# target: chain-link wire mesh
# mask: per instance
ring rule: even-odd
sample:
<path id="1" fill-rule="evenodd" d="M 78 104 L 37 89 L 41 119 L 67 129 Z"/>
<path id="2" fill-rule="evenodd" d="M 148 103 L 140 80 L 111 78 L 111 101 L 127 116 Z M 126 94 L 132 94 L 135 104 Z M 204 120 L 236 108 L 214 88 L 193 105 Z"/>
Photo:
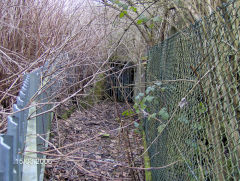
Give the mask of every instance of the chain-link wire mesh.
<path id="1" fill-rule="evenodd" d="M 168 166 L 164 168 L 152 170 L 152 176 L 153 180 L 179 181 L 188 180 L 240 180 L 240 87 L 240 69 L 239 65 L 240 59 L 239 54 L 240 40 L 239 35 L 240 5 L 240 1 L 232 1 L 209 17 L 203 19 L 182 32 L 174 35 L 160 44 L 149 49 L 149 59 L 146 77 L 148 86 L 155 85 L 157 88 L 149 94 L 155 98 L 147 107 L 148 114 L 159 113 L 157 119 L 149 119 L 144 120 L 144 127 L 148 144 L 151 167 L 159 167 Z M 169 115 L 168 119 L 163 119 L 161 114 Z"/>

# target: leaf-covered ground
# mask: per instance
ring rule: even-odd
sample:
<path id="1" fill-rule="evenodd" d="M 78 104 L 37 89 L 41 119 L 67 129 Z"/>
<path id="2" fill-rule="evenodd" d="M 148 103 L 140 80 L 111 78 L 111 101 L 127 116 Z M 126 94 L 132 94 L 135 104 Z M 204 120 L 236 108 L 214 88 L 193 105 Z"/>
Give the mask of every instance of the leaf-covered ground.
<path id="1" fill-rule="evenodd" d="M 54 145 L 50 144 L 49 145 L 48 159 L 54 159 L 52 164 L 46 165 L 45 180 L 63 180 L 80 181 L 84 180 L 88 181 L 97 180 L 103 181 L 108 180 L 144 180 L 144 175 L 143 171 L 127 168 L 130 166 L 139 167 L 143 167 L 142 159 L 140 156 L 143 151 L 141 136 L 134 131 L 133 118 L 123 118 L 121 113 L 127 109 L 126 104 L 109 102 L 103 102 L 89 109 L 82 111 L 76 111 L 66 120 L 62 119 L 54 120 L 52 126 L 50 141 Z M 125 127 L 123 132 L 120 128 L 120 120 L 122 120 L 121 125 Z M 119 114 L 122 119 L 116 119 Z"/>

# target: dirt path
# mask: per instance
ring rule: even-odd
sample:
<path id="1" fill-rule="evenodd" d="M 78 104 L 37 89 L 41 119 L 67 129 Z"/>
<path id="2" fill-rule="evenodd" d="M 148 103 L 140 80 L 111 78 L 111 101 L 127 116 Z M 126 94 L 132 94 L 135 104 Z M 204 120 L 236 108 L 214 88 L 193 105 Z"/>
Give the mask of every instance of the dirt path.
<path id="1" fill-rule="evenodd" d="M 46 166 L 45 180 L 69 180 L 80 181 L 84 180 L 88 181 L 97 180 L 144 180 L 143 172 L 138 171 L 119 166 L 120 165 L 129 166 L 128 160 L 134 158 L 141 154 L 143 149 L 142 145 L 141 136 L 135 133 L 133 123 L 132 125 L 133 120 L 127 119 L 124 120 L 124 125 L 131 124 L 125 130 L 127 130 L 131 146 L 131 153 L 129 152 L 130 148 L 125 147 L 128 142 L 126 142 L 119 128 L 119 124 L 116 120 L 115 109 L 115 104 L 111 102 L 99 104 L 90 109 L 83 111 L 75 111 L 68 120 L 63 120 L 53 121 L 52 131 L 50 141 L 59 151 L 54 150 L 54 151 L 48 153 L 52 155 L 47 157 L 48 158 L 55 159 L 52 164 Z M 117 107 L 120 113 L 126 110 L 126 105 L 118 102 Z M 135 167 L 142 167 L 142 159 L 134 161 Z M 54 149 L 53 145 L 49 145 L 49 151 Z M 135 175 L 135 179 L 131 176 Z M 63 155 L 60 158 L 59 155 Z"/>

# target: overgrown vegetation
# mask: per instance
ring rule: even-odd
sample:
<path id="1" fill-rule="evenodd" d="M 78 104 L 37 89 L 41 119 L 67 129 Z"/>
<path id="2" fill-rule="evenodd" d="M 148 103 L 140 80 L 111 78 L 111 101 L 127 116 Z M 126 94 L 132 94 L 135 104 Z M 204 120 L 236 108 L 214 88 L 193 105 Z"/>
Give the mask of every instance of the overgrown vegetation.
<path id="1" fill-rule="evenodd" d="M 239 62 L 238 58 L 239 50 L 239 2 L 231 9 L 233 18 L 227 14 L 220 15 L 217 10 L 225 6 L 228 1 L 224 0 L 111 0 L 57 0 L 27 0 L 7 1 L 0 1 L 0 26 L 1 30 L 0 61 L 0 133 L 6 132 L 6 119 L 16 98 L 25 73 L 38 68 L 45 64 L 54 68 L 45 71 L 44 78 L 54 74 L 53 82 L 58 82 L 56 96 L 50 99 L 54 104 L 52 111 L 61 105 L 71 102 L 80 110 L 89 108 L 101 99 L 106 98 L 104 93 L 107 77 L 112 69 L 111 62 L 121 60 L 133 62 L 136 70 L 135 77 L 135 103 L 133 107 L 125 100 L 128 107 L 122 115 L 116 107 L 112 107 L 115 111 L 115 119 L 119 124 L 126 151 L 129 161 L 128 167 L 132 168 L 131 175 L 137 181 L 137 175 L 135 160 L 132 156 L 131 145 L 129 140 L 128 125 L 134 125 L 137 131 L 142 125 L 137 121 L 129 118 L 127 123 L 121 117 L 134 117 L 136 113 L 150 121 L 154 120 L 160 122 L 153 134 L 160 135 L 168 126 L 173 113 L 169 111 L 169 105 L 163 105 L 155 110 L 151 110 L 151 104 L 157 104 L 155 92 L 162 94 L 172 88 L 158 81 L 149 82 L 145 91 L 146 83 L 144 79 L 144 71 L 150 57 L 146 56 L 151 47 L 164 41 L 178 32 L 183 37 L 182 42 L 178 43 L 187 49 L 185 42 L 189 41 L 190 35 L 183 30 L 196 21 L 201 20 L 203 26 L 202 31 L 204 41 L 199 51 L 203 59 L 197 67 L 189 66 L 199 83 L 206 72 L 197 73 L 202 62 L 206 63 L 205 71 L 215 69 L 216 75 L 206 76 L 210 79 L 205 84 L 209 85 L 213 82 L 220 86 L 226 81 L 233 82 L 235 87 L 227 87 L 212 89 L 209 93 L 201 88 L 200 93 L 212 95 L 215 101 L 201 100 L 196 107 L 202 115 L 210 108 L 214 106 L 216 99 L 223 99 L 222 108 L 229 111 L 227 103 L 233 102 L 234 108 L 238 106 L 238 98 L 231 99 L 239 88 Z M 232 118 L 228 117 L 231 121 L 224 121 L 218 126 L 216 121 L 212 124 L 219 127 L 223 136 L 217 139 L 225 139 L 232 136 L 235 143 L 240 141 L 236 134 L 226 130 L 226 126 L 233 128 L 239 124 Z M 207 31 L 212 28 L 204 18 L 213 13 L 217 14 L 216 24 L 226 24 L 225 28 L 231 30 L 226 36 L 224 28 L 215 29 L 216 33 L 215 40 L 211 39 Z M 226 52 L 226 47 L 230 47 L 232 52 L 228 57 L 228 63 L 217 63 L 220 54 Z M 229 158 L 225 166 L 216 165 L 215 171 L 220 172 L 218 168 L 234 170 L 233 161 Z M 181 116 L 176 119 L 183 124 L 189 124 L 191 120 L 187 117 Z M 69 108 L 62 116 L 66 121 L 75 109 Z M 190 57 L 189 51 L 185 51 L 178 57 Z M 219 117 L 219 108 L 210 112 L 215 116 Z M 222 38 L 228 41 L 222 42 L 218 48 L 214 46 Z M 196 124 L 196 129 L 200 130 L 207 125 Z M 206 55 L 210 52 L 215 59 L 207 59 Z M 199 171 L 199 175 L 205 180 L 205 172 Z M 210 136 L 206 139 L 215 144 L 214 138 Z M 184 99 L 179 101 L 183 108 L 186 103 Z M 218 152 L 227 151 L 219 145 Z M 171 153 L 175 153 L 171 148 L 166 148 Z M 204 146 L 200 148 L 207 152 L 207 148 Z M 218 89 L 223 97 L 218 97 Z M 230 71 L 235 75 L 233 77 L 229 76 Z M 158 56 L 165 54 L 163 50 Z M 176 66 L 181 67 L 182 61 Z M 201 163 L 206 160 L 196 160 Z M 209 127 L 207 133 L 213 129 Z M 235 149 L 232 142 L 231 149 Z M 220 180 L 224 178 L 220 173 Z M 219 81 L 214 77 L 220 77 Z M 223 68 L 225 73 L 221 73 Z M 229 95 L 225 96 L 230 91 Z"/>

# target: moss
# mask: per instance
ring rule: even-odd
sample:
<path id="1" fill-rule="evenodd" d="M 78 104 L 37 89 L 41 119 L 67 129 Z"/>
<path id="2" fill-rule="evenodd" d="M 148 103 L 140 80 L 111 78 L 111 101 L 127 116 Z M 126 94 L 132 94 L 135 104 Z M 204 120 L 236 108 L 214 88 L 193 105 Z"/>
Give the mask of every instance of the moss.
<path id="1" fill-rule="evenodd" d="M 110 63 L 119 62 L 124 62 L 131 61 L 129 57 L 130 56 L 125 55 L 118 54 L 111 56 L 111 58 L 109 60 Z"/>
<path id="2" fill-rule="evenodd" d="M 115 62 L 120 60 L 120 56 L 114 55 L 110 57 L 109 62 Z"/>
<path id="3" fill-rule="evenodd" d="M 148 154 L 149 153 L 144 151 L 146 151 L 147 147 L 146 136 L 144 131 L 142 131 L 143 138 L 144 152 L 145 152 L 144 156 L 144 164 L 145 168 L 149 168 L 151 167 L 150 164 L 150 159 Z M 152 181 L 152 178 L 151 171 L 146 170 L 145 173 L 145 180 L 148 181 Z"/>
<path id="4" fill-rule="evenodd" d="M 78 101 L 78 102 L 81 108 L 86 109 L 87 109 L 91 106 L 93 106 L 96 101 L 95 101 L 93 96 L 91 95 L 88 96 L 79 98 L 82 100 Z"/>
<path id="5" fill-rule="evenodd" d="M 71 107 L 69 108 L 71 109 L 66 110 L 60 117 L 65 120 L 69 118 L 71 115 L 76 109 L 76 108 L 77 107 L 73 106 Z"/>
<path id="6" fill-rule="evenodd" d="M 105 85 L 106 81 L 105 83 L 105 77 L 104 79 L 105 75 L 104 74 L 100 74 L 98 77 L 98 80 L 95 84 L 94 89 L 93 87 L 93 92 L 94 96 L 96 96 L 98 100 L 102 100 L 104 96 Z"/>
<path id="7" fill-rule="evenodd" d="M 92 106 L 100 100 L 103 100 L 105 96 L 105 85 L 106 81 L 105 80 L 105 74 L 99 74 L 97 78 L 96 82 L 92 88 L 88 87 L 90 88 L 87 90 L 88 95 L 86 96 L 82 96 L 77 99 L 77 102 L 80 107 L 84 109 L 87 109 Z"/>

